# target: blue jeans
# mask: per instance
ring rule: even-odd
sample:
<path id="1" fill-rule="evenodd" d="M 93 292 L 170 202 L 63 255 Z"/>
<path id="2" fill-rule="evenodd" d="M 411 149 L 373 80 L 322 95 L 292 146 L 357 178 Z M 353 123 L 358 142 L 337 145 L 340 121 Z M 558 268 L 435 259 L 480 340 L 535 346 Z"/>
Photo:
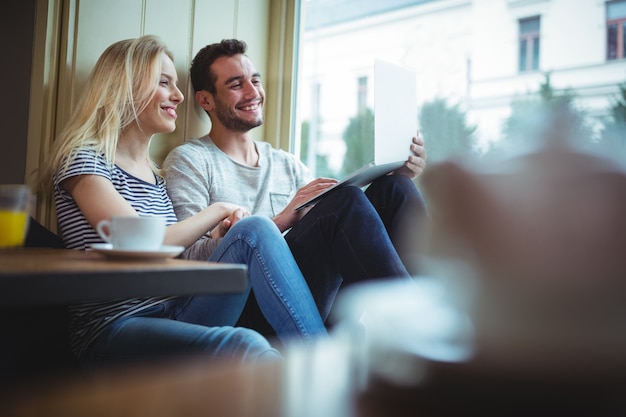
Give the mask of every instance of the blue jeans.
<path id="1" fill-rule="evenodd" d="M 261 357 L 277 357 L 278 353 L 263 336 L 253 330 L 234 327 L 252 290 L 263 314 L 282 342 L 293 339 L 300 339 L 308 342 L 327 333 L 309 289 L 285 241 L 275 224 L 269 219 L 258 216 L 251 216 L 240 221 L 228 232 L 211 256 L 209 261 L 232 263 L 243 263 L 247 265 L 250 285 L 244 293 L 235 294 L 180 297 L 155 306 L 131 317 L 120 318 L 112 322 L 85 353 L 83 360 L 92 363 L 107 361 L 133 361 L 184 353 L 198 353 L 217 358 L 241 358 L 245 360 L 255 360 Z"/>
<path id="2" fill-rule="evenodd" d="M 147 309 L 136 315 L 113 320 L 84 353 L 80 359 L 83 366 L 90 367 L 125 364 L 134 364 L 177 357 L 183 355 L 200 355 L 204 358 L 216 360 L 258 361 L 279 359 L 280 355 L 261 334 L 249 329 L 222 325 L 213 326 L 189 323 L 175 319 L 181 306 L 180 299 L 173 299 Z"/>
<path id="3" fill-rule="evenodd" d="M 327 334 L 325 327 L 306 281 L 281 233 L 272 220 L 261 216 L 250 216 L 238 222 L 226 235 L 210 257 L 209 261 L 232 263 L 246 263 L 251 287 L 264 316 L 276 333 L 279 339 L 284 342 L 295 337 L 310 343 L 315 338 Z M 235 310 L 229 321 L 234 324 L 240 316 L 248 296 L 247 294 L 241 296 L 238 303 L 232 304 Z"/>
<path id="4" fill-rule="evenodd" d="M 415 274 L 408 271 L 406 265 L 413 265 L 416 254 L 402 244 L 408 228 L 415 224 L 412 220 L 426 217 L 426 206 L 421 194 L 410 178 L 402 175 L 381 176 L 364 191 L 354 186 L 337 189 L 318 202 L 285 236 L 295 258 L 308 283 L 319 310 L 324 320 L 328 317 L 336 295 L 341 287 L 365 280 L 408 277 Z M 420 232 L 412 230 L 413 235 Z"/>

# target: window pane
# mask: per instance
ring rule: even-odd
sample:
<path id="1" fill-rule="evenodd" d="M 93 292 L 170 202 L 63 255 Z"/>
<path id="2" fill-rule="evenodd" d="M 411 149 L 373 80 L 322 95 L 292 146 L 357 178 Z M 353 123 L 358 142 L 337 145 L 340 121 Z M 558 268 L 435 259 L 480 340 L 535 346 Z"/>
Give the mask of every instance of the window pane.
<path id="1" fill-rule="evenodd" d="M 540 19 L 537 17 L 533 17 L 535 18 L 531 18 L 520 20 L 520 33 L 523 34 L 538 32 L 539 32 L 540 28 Z"/>
<path id="2" fill-rule="evenodd" d="M 621 33 L 622 37 L 621 42 L 621 53 L 618 58 L 626 58 L 626 21 L 622 22 Z"/>
<path id="3" fill-rule="evenodd" d="M 612 60 L 617 59 L 618 37 L 618 27 L 615 23 L 607 26 L 607 59 Z"/>
<path id="4" fill-rule="evenodd" d="M 520 41 L 519 60 L 519 72 L 523 72 L 527 70 L 527 41 L 523 39 Z"/>
<path id="5" fill-rule="evenodd" d="M 532 69 L 534 70 L 538 70 L 539 68 L 539 53 L 540 47 L 539 38 L 534 38 L 533 41 L 533 48 L 532 53 L 533 51 L 532 62 Z"/>
<path id="6" fill-rule="evenodd" d="M 607 4 L 607 19 L 611 20 L 615 19 L 626 18 L 626 1 L 622 2 L 615 2 Z"/>
<path id="7" fill-rule="evenodd" d="M 521 96 L 544 99 L 540 72 L 547 65 L 542 61 L 549 50 L 553 84 L 546 84 L 555 91 L 549 97 L 566 95 L 561 88 L 570 88 L 575 93 L 588 84 L 598 87 L 611 81 L 616 87 L 625 80 L 612 75 L 606 81 L 597 54 L 605 41 L 608 59 L 626 59 L 626 1 L 585 0 L 585 15 L 573 20 L 565 11 L 570 5 L 584 0 L 518 1 L 507 0 L 475 1 L 407 0 L 297 0 L 301 6 L 302 16 L 298 61 L 297 87 L 294 111 L 296 119 L 294 141 L 301 140 L 302 158 L 316 175 L 340 178 L 345 176 L 348 164 L 356 160 L 352 149 L 363 150 L 374 109 L 373 84 L 373 61 L 379 58 L 404 65 L 416 71 L 419 128 L 426 138 L 429 161 L 437 161 L 452 155 L 469 152 L 484 153 L 517 139 L 512 133 L 522 125 L 513 116 L 527 110 L 517 102 Z M 598 89 L 592 98 L 586 93 L 571 99 L 583 108 L 588 104 L 598 117 L 590 123 L 594 135 L 599 135 L 609 104 L 601 108 L 601 103 L 610 99 Z M 583 40 L 597 43 L 578 48 L 575 58 L 570 53 Z M 605 27 L 606 33 L 604 41 L 593 36 Z M 509 40 L 517 38 L 518 50 L 512 49 Z M 621 67 L 622 63 L 610 61 L 609 65 Z M 607 17 L 625 16 L 608 22 Z M 542 30 L 551 35 L 542 38 Z M 543 13 L 551 19 L 541 19 Z"/>

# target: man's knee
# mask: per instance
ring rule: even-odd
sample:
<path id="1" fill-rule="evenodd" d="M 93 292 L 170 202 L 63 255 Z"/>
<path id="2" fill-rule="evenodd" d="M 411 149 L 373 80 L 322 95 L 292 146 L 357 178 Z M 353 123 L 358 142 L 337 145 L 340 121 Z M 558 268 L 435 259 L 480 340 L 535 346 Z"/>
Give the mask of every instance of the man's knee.
<path id="1" fill-rule="evenodd" d="M 337 207 L 343 204 L 348 203 L 351 205 L 356 202 L 364 202 L 367 200 L 361 188 L 351 185 L 349 186 L 341 187 L 330 193 L 318 204 L 326 204 L 332 207 Z"/>
<path id="2" fill-rule="evenodd" d="M 416 185 L 412 179 L 404 175 L 386 175 L 377 179 L 370 185 L 369 190 L 396 190 L 405 193 L 409 194 L 419 192 Z"/>
<path id="3" fill-rule="evenodd" d="M 258 236 L 266 236 L 273 233 L 279 233 L 279 230 L 273 221 L 265 216 L 254 215 L 242 219 L 233 226 L 231 230 L 244 234 L 254 234 Z"/>

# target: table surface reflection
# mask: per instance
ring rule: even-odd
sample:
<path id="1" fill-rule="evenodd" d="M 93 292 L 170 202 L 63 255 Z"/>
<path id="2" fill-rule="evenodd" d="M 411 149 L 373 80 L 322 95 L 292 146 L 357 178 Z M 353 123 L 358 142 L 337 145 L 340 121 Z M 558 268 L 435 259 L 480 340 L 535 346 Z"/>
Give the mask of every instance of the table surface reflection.
<path id="1" fill-rule="evenodd" d="M 63 249 L 17 248 L 0 250 L 0 306 L 6 307 L 54 304 L 66 304 L 124 297 L 228 293 L 244 291 L 248 285 L 246 265 L 215 263 L 177 259 L 110 259 L 98 253 Z"/>

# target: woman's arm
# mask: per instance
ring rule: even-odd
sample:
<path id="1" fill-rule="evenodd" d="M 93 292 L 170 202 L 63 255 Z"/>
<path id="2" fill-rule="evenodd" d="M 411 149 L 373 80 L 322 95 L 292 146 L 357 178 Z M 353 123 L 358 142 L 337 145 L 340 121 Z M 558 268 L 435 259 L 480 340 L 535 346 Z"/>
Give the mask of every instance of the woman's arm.
<path id="1" fill-rule="evenodd" d="M 100 221 L 105 219 L 109 220 L 114 216 L 129 216 L 138 215 L 134 209 L 117 191 L 109 180 L 103 176 L 86 174 L 74 176 L 65 180 L 60 184 L 72 197 L 91 226 L 95 228 Z"/>
<path id="2" fill-rule="evenodd" d="M 227 203 L 214 203 L 204 209 L 198 213 L 179 222 L 171 225 L 167 227 L 164 243 L 171 245 L 180 245 L 186 248 L 190 246 L 202 236 L 210 232 L 221 221 L 226 218 L 240 207 Z"/>
<path id="3" fill-rule="evenodd" d="M 115 216 L 138 216 L 137 212 L 117 191 L 107 178 L 96 175 L 80 175 L 66 179 L 61 185 L 66 191 L 70 193 L 89 223 L 95 228 L 100 221 Z M 188 247 L 212 229 L 220 222 L 241 207 L 226 203 L 215 203 L 191 217 L 167 227 L 164 244 Z"/>

